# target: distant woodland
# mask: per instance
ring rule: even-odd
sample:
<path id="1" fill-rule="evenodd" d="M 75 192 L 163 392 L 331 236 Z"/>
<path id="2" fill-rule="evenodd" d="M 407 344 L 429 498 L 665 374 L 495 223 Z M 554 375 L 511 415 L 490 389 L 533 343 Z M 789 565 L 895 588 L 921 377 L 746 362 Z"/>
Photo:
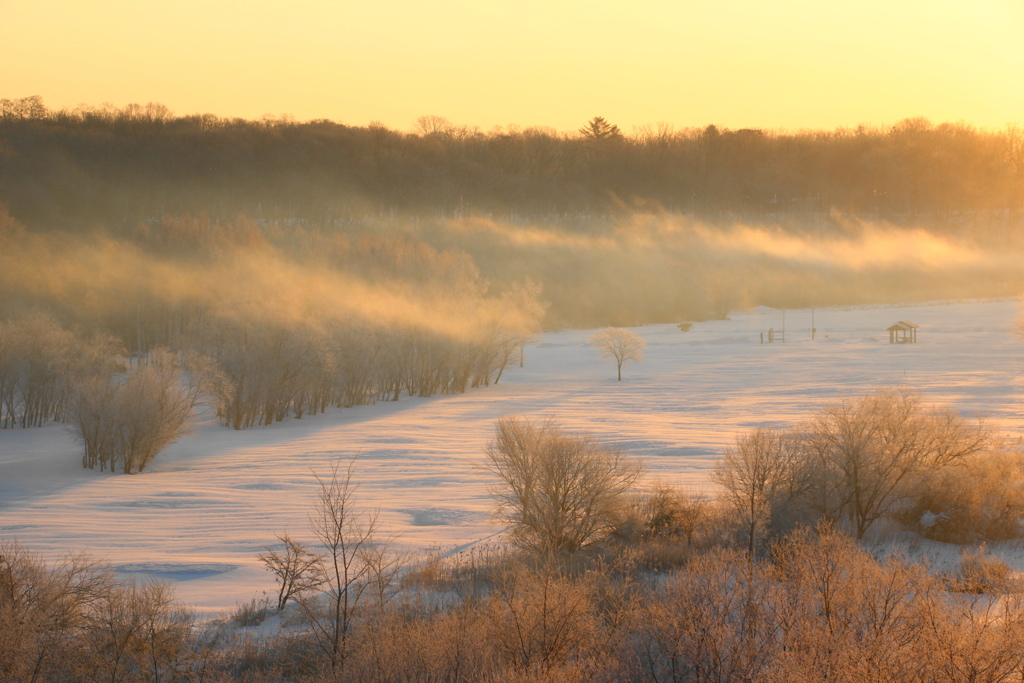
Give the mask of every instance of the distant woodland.
<path id="1" fill-rule="evenodd" d="M 37 97 L 0 101 L 0 427 L 78 421 L 89 464 L 135 471 L 178 434 L 175 429 L 126 436 L 143 406 L 186 414 L 206 394 L 224 423 L 239 429 L 347 405 L 458 391 L 499 381 L 507 366 L 523 362 L 523 346 L 542 329 L 635 325 L 715 318 L 752 305 L 791 307 L 1017 295 L 1024 287 L 1024 130 L 988 131 L 912 118 L 888 128 L 784 133 L 755 130 L 645 128 L 629 135 L 598 115 L 570 134 L 535 128 L 477 131 L 434 116 L 421 117 L 414 133 L 320 121 L 175 116 L 159 104 L 52 111 Z M 120 446 L 111 446 L 95 424 L 99 414 L 120 415 Z M 202 377 L 200 384 L 176 390 L 178 373 Z"/>
<path id="2" fill-rule="evenodd" d="M 1024 130 L 981 131 L 963 123 L 934 125 L 923 119 L 907 119 L 889 127 L 786 132 L 744 129 L 645 127 L 628 136 L 599 116 L 568 135 L 550 129 L 510 127 L 483 132 L 434 116 L 421 117 L 415 132 L 399 132 L 376 124 L 361 128 L 325 120 L 299 122 L 283 119 L 241 120 L 205 115 L 175 116 L 160 104 L 50 111 L 38 97 L 0 101 L 0 199 L 19 220 L 39 228 L 102 225 L 108 228 L 131 228 L 139 220 L 203 213 L 218 221 L 245 215 L 254 220 L 295 221 L 333 227 L 376 222 L 399 213 L 431 218 L 480 215 L 498 219 L 579 223 L 584 228 L 597 217 L 653 207 L 706 221 L 813 222 L 836 212 L 907 225 L 922 220 L 949 227 L 973 223 L 977 213 L 1019 213 L 1024 207 Z"/>

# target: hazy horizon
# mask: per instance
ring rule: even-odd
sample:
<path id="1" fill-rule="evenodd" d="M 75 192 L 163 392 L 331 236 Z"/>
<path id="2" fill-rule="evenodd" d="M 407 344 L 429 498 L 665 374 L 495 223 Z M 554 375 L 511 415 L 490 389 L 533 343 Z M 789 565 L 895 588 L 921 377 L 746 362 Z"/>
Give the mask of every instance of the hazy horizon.
<path id="1" fill-rule="evenodd" d="M 664 121 L 680 129 L 707 126 L 796 130 L 887 125 L 911 117 L 997 129 L 1022 121 L 1024 93 L 1011 85 L 1024 68 L 1024 46 L 1016 37 L 1024 24 L 1024 7 L 1007 0 L 984 0 L 969 7 L 953 2 L 860 3 L 856 8 L 800 0 L 768 4 L 742 0 L 698 5 L 647 0 L 626 10 L 613 4 L 526 2 L 514 7 L 450 0 L 425 6 L 405 0 L 354 6 L 309 1 L 284 7 L 260 0 L 242 8 L 228 1 L 176 3 L 172 6 L 109 0 L 83 5 L 62 0 L 44 5 L 13 0 L 0 7 L 0 59 L 16 67 L 0 72 L 0 95 L 12 98 L 40 95 L 54 109 L 72 108 L 81 103 L 162 103 L 179 115 L 202 113 L 249 119 L 286 114 L 298 120 L 326 119 L 356 125 L 379 122 L 395 130 L 411 130 L 421 115 L 441 115 L 456 124 L 485 130 L 512 125 L 573 131 L 598 114 L 627 132 Z"/>

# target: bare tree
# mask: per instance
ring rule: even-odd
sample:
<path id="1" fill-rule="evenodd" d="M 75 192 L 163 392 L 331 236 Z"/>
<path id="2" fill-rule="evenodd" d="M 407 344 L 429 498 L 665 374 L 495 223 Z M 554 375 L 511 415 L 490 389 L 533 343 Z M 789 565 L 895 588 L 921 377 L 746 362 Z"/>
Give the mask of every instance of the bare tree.
<path id="1" fill-rule="evenodd" d="M 611 531 L 623 512 L 626 495 L 641 473 L 641 463 L 625 456 L 622 452 L 601 446 L 590 435 L 568 435 L 550 420 L 538 425 L 516 416 L 498 419 L 495 437 L 484 450 L 488 461 L 482 467 L 498 477 L 499 482 L 491 491 L 497 502 L 497 518 L 511 525 L 512 541 L 523 548 L 540 553 L 574 552 L 601 540 Z"/>
<path id="2" fill-rule="evenodd" d="M 726 500 L 739 514 L 746 532 L 748 555 L 753 558 L 757 546 L 756 539 L 758 532 L 770 523 L 773 507 L 780 498 L 791 499 L 802 490 L 801 457 L 798 441 L 791 435 L 768 429 L 758 429 L 737 438 L 736 446 L 727 450 L 711 475 L 713 480 L 724 487 Z"/>
<path id="3" fill-rule="evenodd" d="M 276 609 L 282 610 L 290 599 L 302 595 L 318 588 L 324 581 L 319 570 L 321 560 L 320 556 L 307 550 L 304 544 L 293 539 L 286 533 L 276 537 L 284 544 L 281 552 L 265 545 L 266 553 L 261 553 L 256 556 L 275 576 L 280 585 Z"/>
<path id="4" fill-rule="evenodd" d="M 541 328 L 541 322 L 549 306 L 547 302 L 541 300 L 542 285 L 528 278 L 524 282 L 514 284 L 502 297 L 501 302 L 507 310 L 505 317 L 514 320 L 514 324 L 510 327 L 513 331 L 513 349 L 518 348 L 519 366 L 523 368 L 525 352 L 525 345 L 536 341 Z M 501 374 L 500 370 L 494 384 L 497 384 Z"/>
<path id="5" fill-rule="evenodd" d="M 298 595 L 295 599 L 312 631 L 315 646 L 328 658 L 332 672 L 342 670 L 350 653 L 350 642 L 358 608 L 364 593 L 388 581 L 376 575 L 375 570 L 390 572 L 393 566 L 381 556 L 381 546 L 388 546 L 390 541 L 378 539 L 379 528 L 376 511 L 360 515 L 352 501 L 355 486 L 352 481 L 354 463 L 350 461 L 343 469 L 337 462 L 332 466 L 328 477 L 315 476 L 318 485 L 316 503 L 309 515 L 309 528 L 324 549 L 319 557 L 321 586 L 325 588 L 325 605 L 316 596 Z"/>
<path id="6" fill-rule="evenodd" d="M 533 336 L 502 326 L 495 326 L 491 334 L 490 346 L 492 353 L 491 365 L 497 370 L 494 380 L 496 386 L 499 382 L 505 369 L 511 361 L 514 355 L 521 354 L 524 346 Z"/>
<path id="7" fill-rule="evenodd" d="M 450 137 L 457 128 L 450 120 L 443 116 L 437 115 L 423 115 L 417 117 L 415 129 L 418 134 L 425 136 Z"/>
<path id="8" fill-rule="evenodd" d="M 514 357 L 518 355 L 520 367 L 523 365 L 525 344 L 536 341 L 542 319 L 547 309 L 547 304 L 540 300 L 541 286 L 528 279 L 522 283 L 517 283 L 504 293 L 495 307 L 494 321 L 487 335 L 486 347 L 492 356 L 487 372 L 488 376 L 496 370 L 494 384 L 499 382 L 505 369 Z"/>
<path id="9" fill-rule="evenodd" d="M 627 360 L 638 362 L 643 361 L 643 351 L 646 346 L 646 341 L 638 335 L 627 329 L 608 327 L 594 334 L 588 339 L 589 343 L 600 351 L 602 358 L 614 360 L 617 364 L 618 381 L 621 381 L 621 370 L 623 363 Z"/>

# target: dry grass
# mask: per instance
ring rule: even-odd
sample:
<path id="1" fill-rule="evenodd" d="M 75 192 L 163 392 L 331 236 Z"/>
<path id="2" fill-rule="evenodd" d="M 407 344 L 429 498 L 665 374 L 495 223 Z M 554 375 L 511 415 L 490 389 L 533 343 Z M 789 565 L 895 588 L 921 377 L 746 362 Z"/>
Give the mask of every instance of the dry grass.
<path id="1" fill-rule="evenodd" d="M 259 625 L 271 615 L 272 611 L 271 601 L 270 597 L 265 595 L 261 599 L 254 595 L 249 601 L 238 603 L 229 617 L 229 621 L 241 627 L 249 627 Z"/>

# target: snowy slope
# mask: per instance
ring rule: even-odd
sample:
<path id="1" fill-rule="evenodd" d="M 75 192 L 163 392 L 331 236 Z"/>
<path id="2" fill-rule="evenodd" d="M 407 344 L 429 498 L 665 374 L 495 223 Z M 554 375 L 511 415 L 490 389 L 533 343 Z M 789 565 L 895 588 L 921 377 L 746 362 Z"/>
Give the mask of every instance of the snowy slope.
<path id="1" fill-rule="evenodd" d="M 1016 300 L 912 306 L 815 310 L 817 340 L 810 340 L 811 311 L 781 311 L 759 308 L 724 321 L 701 322 L 684 334 L 671 324 L 635 328 L 649 342 L 644 363 L 624 365 L 622 383 L 615 382 L 615 368 L 587 345 L 588 330 L 550 333 L 526 351 L 526 367 L 508 369 L 499 385 L 457 395 L 366 406 L 239 433 L 210 423 L 162 454 L 143 475 L 110 475 L 82 469 L 77 448 L 62 427 L 0 431 L 0 536 L 13 537 L 50 558 L 78 549 L 106 559 L 124 572 L 150 573 L 174 581 L 180 599 L 202 608 L 226 608 L 274 586 L 254 555 L 280 531 L 305 539 L 306 514 L 315 493 L 312 472 L 325 473 L 331 462 L 356 456 L 357 502 L 366 509 L 379 508 L 382 524 L 410 549 L 443 548 L 484 538 L 501 530 L 489 522 L 488 476 L 476 468 L 496 418 L 509 414 L 554 418 L 571 430 L 586 430 L 644 459 L 651 477 L 704 490 L 715 458 L 744 430 L 758 425 L 792 425 L 829 398 L 856 395 L 874 387 L 902 384 L 918 389 L 930 401 L 949 403 L 964 414 L 984 416 L 1001 431 L 1018 438 L 1024 431 L 1024 340 L 1011 332 L 1020 307 Z M 886 328 L 901 319 L 920 324 L 918 345 L 889 345 Z M 760 344 L 760 332 L 785 324 L 787 343 Z"/>

